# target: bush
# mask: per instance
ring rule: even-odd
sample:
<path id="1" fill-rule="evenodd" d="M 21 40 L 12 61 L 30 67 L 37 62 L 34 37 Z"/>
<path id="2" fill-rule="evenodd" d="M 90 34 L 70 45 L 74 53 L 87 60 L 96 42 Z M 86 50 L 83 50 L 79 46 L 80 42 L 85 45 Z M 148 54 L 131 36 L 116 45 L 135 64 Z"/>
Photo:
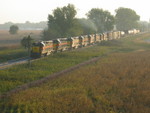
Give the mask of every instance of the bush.
<path id="1" fill-rule="evenodd" d="M 16 34 L 18 32 L 19 28 L 17 25 L 14 25 L 10 26 L 10 28 L 9 33 L 12 34 Z"/>

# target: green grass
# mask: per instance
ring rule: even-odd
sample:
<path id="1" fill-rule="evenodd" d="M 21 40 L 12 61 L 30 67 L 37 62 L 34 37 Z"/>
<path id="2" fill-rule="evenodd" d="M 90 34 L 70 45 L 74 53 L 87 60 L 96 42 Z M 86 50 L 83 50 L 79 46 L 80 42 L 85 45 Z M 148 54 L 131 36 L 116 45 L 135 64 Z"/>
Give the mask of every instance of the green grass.
<path id="1" fill-rule="evenodd" d="M 139 35 L 121 39 L 119 40 L 105 41 L 95 46 L 84 48 L 77 50 L 54 54 L 36 61 L 32 62 L 31 68 L 29 69 L 26 64 L 14 66 L 14 67 L 4 70 L 0 70 L 0 92 L 2 93 L 6 92 L 23 84 L 36 80 L 40 79 L 51 74 L 65 69 L 85 61 L 94 57 L 100 56 L 104 54 L 115 50 L 116 54 L 108 55 L 110 56 L 105 57 L 98 62 L 94 64 L 83 67 L 64 76 L 60 77 L 55 80 L 49 82 L 38 87 L 28 89 L 3 100 L 0 101 L 0 111 L 3 111 L 4 113 L 11 112 L 38 112 L 42 113 L 46 112 L 55 113 L 62 113 L 67 111 L 70 113 L 111 113 L 117 113 L 121 112 L 123 113 L 136 111 L 136 113 L 143 113 L 142 108 L 146 111 L 145 112 L 149 110 L 148 95 L 149 94 L 148 90 L 143 90 L 149 87 L 149 47 L 150 47 L 148 43 L 140 42 L 146 37 L 150 37 L 150 33 L 146 33 L 148 34 Z M 136 40 L 139 38 L 141 40 Z M 141 103 L 137 105 L 136 103 Z M 143 52 L 138 51 L 142 50 Z"/>
<path id="2" fill-rule="evenodd" d="M 6 61 L 11 60 L 23 57 L 27 56 L 27 50 L 26 50 L 22 47 L 13 47 L 5 48 L 7 47 L 2 48 L 1 46 L 0 51 L 0 63 L 4 62 L 8 62 Z"/>

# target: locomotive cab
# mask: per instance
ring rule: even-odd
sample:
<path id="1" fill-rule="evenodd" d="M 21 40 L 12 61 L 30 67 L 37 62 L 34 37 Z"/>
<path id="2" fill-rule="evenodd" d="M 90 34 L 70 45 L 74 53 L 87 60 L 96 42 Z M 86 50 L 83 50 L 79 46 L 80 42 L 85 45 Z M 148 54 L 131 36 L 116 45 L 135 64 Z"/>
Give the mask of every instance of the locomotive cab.
<path id="1" fill-rule="evenodd" d="M 31 55 L 32 58 L 36 58 L 41 57 L 42 48 L 44 47 L 44 43 L 40 42 L 37 42 L 32 44 Z"/>

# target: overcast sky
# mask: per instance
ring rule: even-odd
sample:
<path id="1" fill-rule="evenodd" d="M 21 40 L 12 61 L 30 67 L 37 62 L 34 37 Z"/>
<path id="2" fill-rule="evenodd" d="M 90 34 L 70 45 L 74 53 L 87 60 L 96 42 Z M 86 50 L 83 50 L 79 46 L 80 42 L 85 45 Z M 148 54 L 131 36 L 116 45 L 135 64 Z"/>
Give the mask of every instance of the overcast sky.
<path id="1" fill-rule="evenodd" d="M 114 15 L 115 14 L 114 10 L 120 8 L 118 7 L 123 7 L 132 9 L 142 18 L 139 20 L 149 21 L 150 15 L 149 10 L 150 12 L 150 5 L 149 0 L 0 0 L 0 24 L 2 24 L 6 22 L 23 23 L 27 21 L 34 22 L 47 21 L 48 14 L 51 14 L 53 10 L 59 7 L 67 6 L 68 3 L 74 4 L 76 8 L 77 12 L 77 17 L 80 18 L 85 17 L 85 14 L 90 10 L 93 8 L 101 8 L 110 12 Z"/>

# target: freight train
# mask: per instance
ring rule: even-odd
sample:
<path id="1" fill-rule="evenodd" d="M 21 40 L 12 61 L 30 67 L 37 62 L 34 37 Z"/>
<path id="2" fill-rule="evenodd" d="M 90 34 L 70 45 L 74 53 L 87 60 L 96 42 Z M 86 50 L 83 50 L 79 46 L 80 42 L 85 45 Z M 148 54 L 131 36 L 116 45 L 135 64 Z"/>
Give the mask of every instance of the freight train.
<path id="1" fill-rule="evenodd" d="M 46 56 L 50 54 L 64 51 L 83 47 L 90 45 L 92 45 L 96 43 L 100 43 L 102 41 L 112 40 L 121 38 L 123 34 L 123 32 L 119 31 L 112 31 L 114 32 L 109 32 L 98 34 L 85 35 L 76 37 L 64 38 L 60 38 L 52 40 L 46 41 L 42 41 L 36 42 L 32 44 L 31 55 L 32 58 L 38 58 L 42 56 Z"/>

